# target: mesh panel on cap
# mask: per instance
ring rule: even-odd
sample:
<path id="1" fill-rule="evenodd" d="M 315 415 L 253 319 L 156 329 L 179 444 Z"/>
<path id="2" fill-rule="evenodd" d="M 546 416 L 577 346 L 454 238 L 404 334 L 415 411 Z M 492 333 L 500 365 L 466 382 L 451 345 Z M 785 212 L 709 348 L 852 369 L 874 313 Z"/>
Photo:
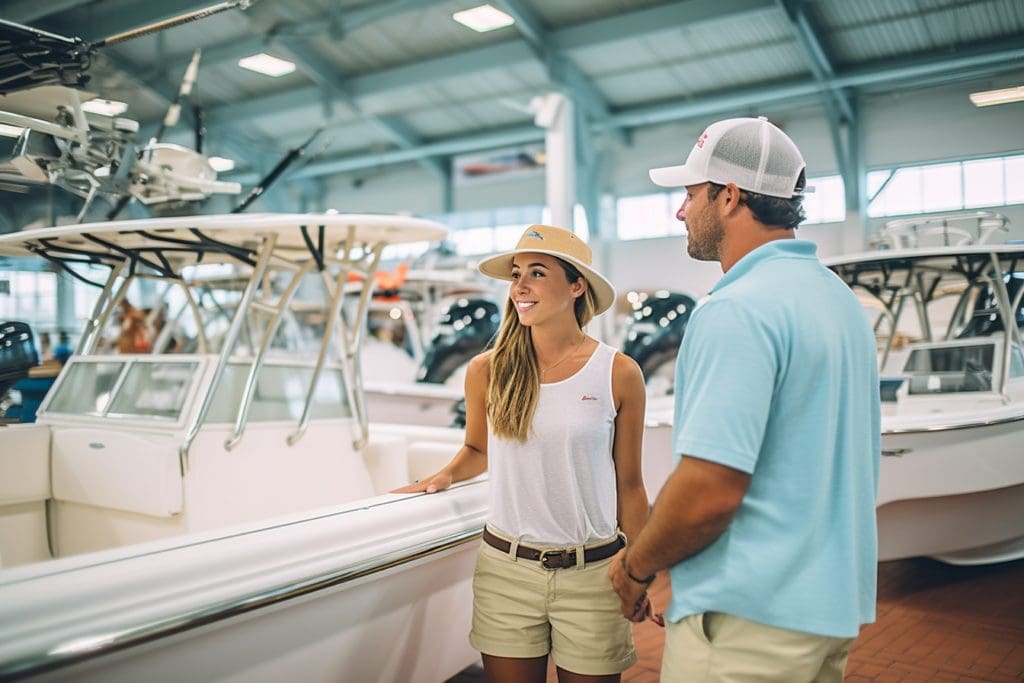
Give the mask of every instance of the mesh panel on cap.
<path id="1" fill-rule="evenodd" d="M 762 180 L 762 192 L 776 195 L 791 196 L 794 191 L 797 178 L 804 165 L 803 161 L 796 149 L 777 133 L 773 132 L 769 138 L 770 149 L 766 166 Z"/>
<path id="2" fill-rule="evenodd" d="M 742 189 L 758 193 L 782 197 L 792 197 L 797 178 L 805 165 L 798 150 L 780 130 L 759 120 L 752 120 L 734 126 L 723 134 L 714 149 L 708 165 L 709 180 L 722 184 L 732 182 Z M 766 127 L 768 137 L 767 156 L 764 169 L 759 179 L 759 172 L 762 161 L 762 129 Z"/>

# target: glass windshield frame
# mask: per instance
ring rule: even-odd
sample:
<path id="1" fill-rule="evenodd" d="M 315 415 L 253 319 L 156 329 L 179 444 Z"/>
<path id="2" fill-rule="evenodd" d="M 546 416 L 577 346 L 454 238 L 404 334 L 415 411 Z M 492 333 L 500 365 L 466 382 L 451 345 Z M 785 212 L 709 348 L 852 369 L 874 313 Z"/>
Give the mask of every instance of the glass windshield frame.
<path id="1" fill-rule="evenodd" d="M 69 418 L 91 420 L 102 420 L 115 419 L 121 422 L 136 424 L 158 424 L 163 427 L 182 427 L 189 416 L 194 405 L 202 374 L 206 371 L 208 359 L 202 356 L 173 354 L 159 354 L 140 356 L 101 355 L 72 358 L 62 372 L 41 405 L 38 415 L 45 418 Z M 181 404 L 175 417 L 119 412 L 113 410 L 133 368 L 141 364 L 150 365 L 171 365 L 190 366 L 188 385 L 181 393 Z M 53 404 L 59 400 L 75 369 L 87 365 L 99 365 L 104 364 L 120 364 L 120 368 L 111 387 L 110 395 L 101 410 L 81 412 L 52 408 Z"/>

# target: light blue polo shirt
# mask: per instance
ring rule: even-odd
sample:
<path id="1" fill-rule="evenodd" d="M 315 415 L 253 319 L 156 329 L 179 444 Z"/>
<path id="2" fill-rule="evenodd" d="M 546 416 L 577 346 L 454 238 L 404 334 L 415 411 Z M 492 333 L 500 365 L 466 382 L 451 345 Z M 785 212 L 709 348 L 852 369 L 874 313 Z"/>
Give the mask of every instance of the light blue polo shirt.
<path id="1" fill-rule="evenodd" d="M 746 255 L 725 274 L 690 319 L 676 364 L 676 400 L 673 439 L 675 454 L 712 461 L 752 474 L 749 488 L 729 528 L 706 549 L 670 568 L 673 596 L 667 615 L 672 622 L 705 611 L 724 612 L 771 626 L 834 637 L 853 637 L 875 617 L 877 545 L 875 507 L 880 457 L 880 402 L 874 337 L 862 308 L 849 288 L 818 261 L 813 242 L 785 239 L 769 242 Z"/>

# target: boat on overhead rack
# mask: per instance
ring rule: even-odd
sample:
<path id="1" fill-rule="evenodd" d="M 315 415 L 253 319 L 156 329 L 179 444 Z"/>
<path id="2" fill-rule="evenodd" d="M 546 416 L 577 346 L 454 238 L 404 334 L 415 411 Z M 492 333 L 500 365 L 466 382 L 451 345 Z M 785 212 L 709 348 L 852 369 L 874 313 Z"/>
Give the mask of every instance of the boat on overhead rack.
<path id="1" fill-rule="evenodd" d="M 882 402 L 882 458 L 877 506 L 880 561 L 927 555 L 952 564 L 982 564 L 1024 558 L 1024 397 L 1024 303 L 1024 245 L 979 244 L 893 249 L 834 258 L 825 261 L 861 298 L 878 338 Z M 648 484 L 657 491 L 674 466 L 671 445 L 671 398 L 651 401 L 645 438 L 645 466 L 661 478 Z"/>
<path id="2" fill-rule="evenodd" d="M 44 676 L 48 680 L 109 681 L 145 679 L 439 681 L 478 661 L 467 641 L 475 544 L 486 515 L 486 476 L 458 485 L 441 495 L 397 495 L 387 491 L 431 473 L 450 459 L 463 440 L 462 430 L 369 423 L 358 357 L 374 272 L 386 244 L 439 239 L 447 232 L 439 223 L 399 216 L 234 214 L 101 223 L 26 231 L 0 237 L 0 255 L 41 257 L 102 289 L 79 343 L 41 407 L 37 424 L 0 427 L 0 679 Z M 168 310 L 160 332 L 127 352 L 117 352 L 106 335 L 129 324 L 130 298 L 147 294 Z M 354 273 L 362 281 L 354 313 L 341 305 Z"/>

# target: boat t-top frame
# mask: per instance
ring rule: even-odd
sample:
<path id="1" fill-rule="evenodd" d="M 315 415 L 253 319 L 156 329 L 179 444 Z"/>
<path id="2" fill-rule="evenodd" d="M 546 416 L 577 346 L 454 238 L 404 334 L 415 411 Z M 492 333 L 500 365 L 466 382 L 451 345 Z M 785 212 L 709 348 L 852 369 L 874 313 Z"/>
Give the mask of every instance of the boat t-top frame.
<path id="1" fill-rule="evenodd" d="M 924 342 L 938 341 L 927 309 L 931 302 L 948 295 L 960 295 L 942 339 L 950 340 L 963 336 L 973 336 L 968 328 L 971 317 L 977 314 L 978 298 L 986 292 L 992 293 L 994 307 L 984 307 L 984 315 L 998 316 L 1003 337 L 1001 371 L 995 389 L 1007 403 L 1006 385 L 1010 368 L 1010 357 L 1013 347 L 1024 348 L 1017 312 L 1021 310 L 1024 286 L 1020 286 L 1011 298 L 1007 285 L 1009 278 L 1024 278 L 1024 245 L 974 245 L 955 247 L 938 247 L 884 251 L 839 257 L 824 262 L 855 291 L 867 292 L 881 307 L 882 313 L 874 324 L 875 332 L 879 333 L 883 320 L 888 322 L 888 332 L 879 360 L 879 367 L 884 368 L 894 344 L 906 303 L 910 301 L 916 312 Z"/>
<path id="2" fill-rule="evenodd" d="M 222 339 L 211 382 L 198 409 L 192 413 L 179 450 L 182 475 L 187 472 L 189 447 L 203 426 L 219 383 L 235 351 L 243 326 L 248 332 L 250 360 L 232 432 L 223 445 L 230 450 L 238 444 L 245 431 L 260 370 L 281 323 L 305 276 L 319 274 L 326 292 L 324 329 L 301 415 L 286 441 L 292 446 L 307 430 L 316 391 L 335 335 L 340 345 L 339 363 L 345 387 L 345 397 L 359 427 L 353 446 L 360 450 L 369 435 L 358 353 L 376 270 L 385 246 L 396 243 L 440 240 L 448 233 L 445 227 L 432 221 L 398 216 L 326 214 L 230 214 L 112 222 L 32 230 L 0 236 L 0 255 L 17 256 L 38 255 L 77 279 L 102 288 L 76 349 L 76 355 L 87 356 L 100 352 L 103 331 L 123 300 L 133 279 L 151 279 L 180 284 L 197 325 L 196 353 L 212 353 L 212 343 L 205 333 L 199 305 L 192 294 L 184 269 L 201 264 L 232 264 L 246 273 L 244 288 Z M 105 282 L 95 282 L 74 269 L 77 264 L 107 266 L 110 270 Z M 347 319 L 342 297 L 358 290 L 358 305 L 353 317 Z M 275 296 L 273 282 L 287 281 L 282 291 Z"/>

